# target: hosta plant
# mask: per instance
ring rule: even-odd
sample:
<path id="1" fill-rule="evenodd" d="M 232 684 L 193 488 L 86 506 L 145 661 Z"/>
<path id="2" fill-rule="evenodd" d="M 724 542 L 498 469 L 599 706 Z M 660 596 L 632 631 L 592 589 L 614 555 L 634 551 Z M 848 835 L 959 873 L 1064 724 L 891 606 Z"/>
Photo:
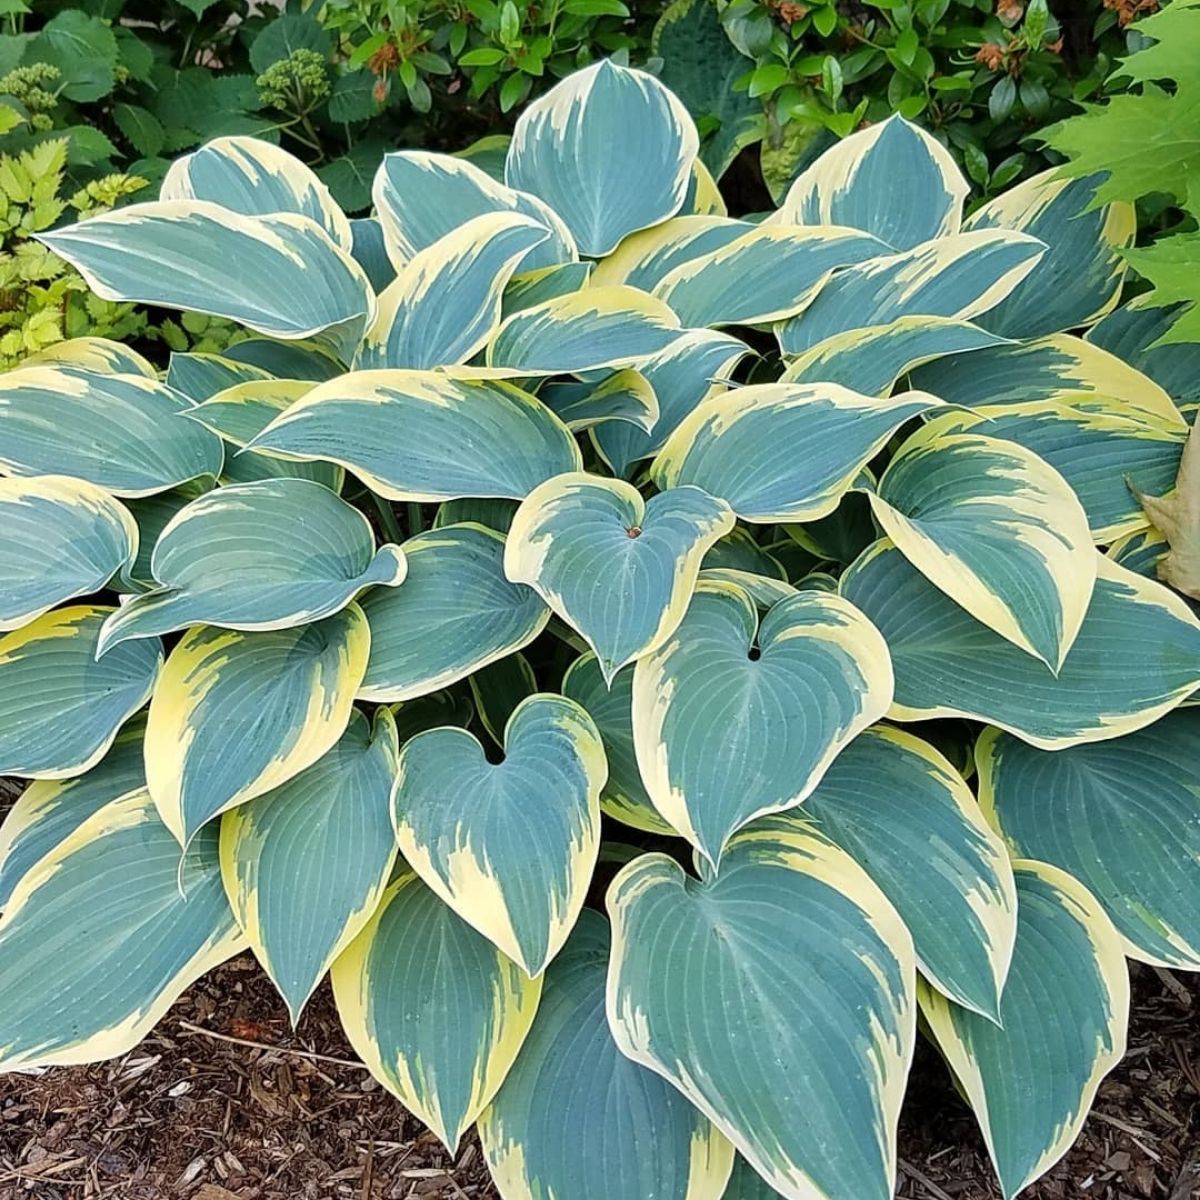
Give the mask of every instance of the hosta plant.
<path id="1" fill-rule="evenodd" d="M 1200 967 L 1200 724 L 1186 701 L 1200 683 L 1200 625 L 1184 600 L 1152 576 L 1162 548 L 1134 493 L 1170 496 L 1189 426 L 1170 393 L 1078 332 L 1113 317 L 1134 215 L 1121 203 L 1091 210 L 1092 184 L 1038 176 L 963 219 L 966 184 L 939 144 L 898 117 L 847 139 L 813 165 L 761 225 L 730 218 L 697 156 L 697 133 L 679 102 L 650 76 L 605 62 L 568 78 L 520 116 L 500 183 L 459 157 L 391 153 L 375 178 L 373 218 L 349 223 L 308 169 L 268 143 L 224 138 L 175 163 L 160 197 L 44 236 L 102 296 L 218 315 L 250 332 L 224 356 L 177 354 L 164 380 L 134 352 L 96 339 L 64 343 L 0 380 L 0 774 L 31 780 L 0 833 L 0 1066 L 73 1063 L 126 1053 L 200 973 L 250 946 L 297 1019 L 327 971 L 348 1037 L 374 1075 L 451 1148 L 473 1122 L 505 1200 L 883 1199 L 893 1194 L 896 1128 L 920 1013 L 978 1117 L 1008 1197 L 1062 1156 L 1125 1041 L 1128 957 L 1184 969 Z"/>

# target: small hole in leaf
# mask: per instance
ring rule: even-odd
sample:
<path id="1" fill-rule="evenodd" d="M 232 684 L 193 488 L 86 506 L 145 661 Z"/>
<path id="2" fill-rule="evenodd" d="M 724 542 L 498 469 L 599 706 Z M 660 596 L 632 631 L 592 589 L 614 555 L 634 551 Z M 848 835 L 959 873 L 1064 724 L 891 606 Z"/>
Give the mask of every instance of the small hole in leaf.
<path id="1" fill-rule="evenodd" d="M 750 661 L 758 661 L 761 657 L 761 650 L 756 646 L 752 646 L 748 653 L 748 657 Z"/>
<path id="2" fill-rule="evenodd" d="M 492 765 L 501 765 L 505 760 L 505 752 L 503 747 L 489 739 L 484 742 L 484 753 L 486 761 Z"/>
<path id="3" fill-rule="evenodd" d="M 627 529 L 627 536 L 631 539 L 635 539 L 641 536 L 642 532 L 642 528 L 639 526 L 632 526 Z"/>

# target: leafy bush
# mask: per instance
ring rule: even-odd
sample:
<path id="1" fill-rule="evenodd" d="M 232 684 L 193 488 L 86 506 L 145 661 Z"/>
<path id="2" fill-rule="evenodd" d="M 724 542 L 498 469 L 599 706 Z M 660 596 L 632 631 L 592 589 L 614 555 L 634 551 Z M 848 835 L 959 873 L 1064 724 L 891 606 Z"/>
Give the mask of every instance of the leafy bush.
<path id="1" fill-rule="evenodd" d="M 1134 222 L 1126 202 L 1090 207 L 1095 183 L 1037 176 L 963 219 L 967 183 L 938 142 L 897 116 L 823 154 L 760 226 L 726 217 L 683 106 L 652 77 L 605 62 L 570 77 L 520 115 L 500 184 L 465 159 L 424 152 L 390 153 L 374 181 L 375 217 L 350 223 L 310 169 L 267 142 L 226 138 L 178 161 L 162 197 L 40 236 L 105 296 L 218 315 L 250 333 L 226 355 L 175 354 L 164 382 L 136 353 L 96 338 L 69 344 L 0 380 L 0 773 L 32 780 L 0 832 L 0 1067 L 88 1061 L 127 1052 L 197 975 L 250 945 L 297 1018 L 327 970 L 348 1036 L 375 1076 L 452 1148 L 474 1120 L 503 1196 L 889 1198 L 918 1009 L 981 1121 L 1007 1197 L 1064 1154 L 1124 1043 L 1129 991 L 1124 958 L 1200 967 L 1200 845 L 1195 778 L 1200 625 L 1183 599 L 1148 575 L 1162 551 L 1124 477 L 1150 496 L 1170 493 L 1189 426 L 1170 393 L 1076 333 L 1116 305 Z"/>

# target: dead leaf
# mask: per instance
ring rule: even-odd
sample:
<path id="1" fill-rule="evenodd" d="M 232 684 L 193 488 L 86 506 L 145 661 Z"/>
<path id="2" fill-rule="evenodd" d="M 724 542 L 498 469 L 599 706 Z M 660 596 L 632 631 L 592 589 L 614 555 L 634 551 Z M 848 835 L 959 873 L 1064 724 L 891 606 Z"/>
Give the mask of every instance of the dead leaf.
<path id="1" fill-rule="evenodd" d="M 1159 561 L 1157 567 L 1158 577 L 1188 597 L 1200 600 L 1200 431 L 1200 421 L 1192 428 L 1182 454 L 1174 493 L 1164 497 L 1148 496 L 1131 487 L 1151 523 L 1165 536 L 1170 548 Z"/>

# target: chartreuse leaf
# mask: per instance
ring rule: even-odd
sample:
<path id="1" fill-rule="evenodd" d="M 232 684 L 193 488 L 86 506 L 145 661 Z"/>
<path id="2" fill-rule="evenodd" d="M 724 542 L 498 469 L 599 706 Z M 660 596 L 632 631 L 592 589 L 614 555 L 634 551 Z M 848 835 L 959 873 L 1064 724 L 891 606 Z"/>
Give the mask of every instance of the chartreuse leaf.
<path id="1" fill-rule="evenodd" d="M 63 601 L 100 590 L 113 575 L 131 566 L 138 549 L 138 528 L 130 512 L 102 488 L 78 479 L 56 474 L 26 478 L 0 478 L 0 631 L 16 630 Z"/>
<path id="2" fill-rule="evenodd" d="M 543 631 L 551 613 L 533 589 L 504 577 L 504 536 L 479 524 L 463 523 L 420 533 L 403 544 L 409 574 L 401 588 L 373 590 L 363 597 L 362 605 L 371 633 L 370 658 L 358 695 L 370 701 L 405 701 L 440 690 L 528 644 Z"/>
<path id="3" fill-rule="evenodd" d="M 141 375 L 96 373 L 72 367 L 24 367 L 7 373 L 0 381 L 0 472 L 20 476 L 62 474 L 82 479 L 122 497 L 140 497 L 163 491 L 193 479 L 220 474 L 223 454 L 219 438 L 192 422 L 175 419 L 192 404 L 182 393 Z"/>
<path id="4" fill-rule="evenodd" d="M 889 715 L 898 720 L 914 721 L 946 716 L 964 716 L 996 724 L 1035 746 L 1050 750 L 1119 737 L 1150 724 L 1185 700 L 1200 682 L 1200 625 L 1183 600 L 1162 585 L 1099 557 L 1092 600 L 1077 636 L 1056 677 L 1047 666 L 988 628 L 929 582 L 885 539 L 866 550 L 842 577 L 841 593 L 865 612 L 887 641 L 895 674 L 895 700 Z"/>
<path id="5" fill-rule="evenodd" d="M 716 215 L 686 215 L 674 217 L 667 221 L 632 234 L 622 240 L 613 252 L 596 264 L 590 280 L 595 285 L 627 284 L 651 292 L 666 276 L 685 263 L 709 254 L 753 231 L 756 227 L 753 223 Z"/>
<path id="6" fill-rule="evenodd" d="M 807 350 L 788 364 L 780 381 L 792 383 L 834 383 L 866 395 L 881 396 L 889 394 L 899 378 L 927 362 L 944 358 L 955 362 L 960 355 L 1004 343 L 1002 339 L 969 322 L 950 318 L 905 315 L 881 326 L 851 329 L 832 336 Z M 922 381 L 922 390 L 941 396 L 936 387 L 929 387 Z M 977 357 L 973 352 L 965 362 L 972 364 Z"/>
<path id="7" fill-rule="evenodd" d="M 505 184 L 538 195 L 564 219 L 583 255 L 603 258 L 627 235 L 673 217 L 683 206 L 699 144 L 697 130 L 682 102 L 653 76 L 606 60 L 575 72 L 525 108 L 516 123 L 505 163 Z"/>
<path id="8" fill-rule="evenodd" d="M 713 395 L 700 403 L 676 428 L 651 466 L 651 477 L 661 489 L 693 484 L 726 501 L 743 520 L 762 523 L 811 521 L 831 513 L 860 471 L 904 422 L 942 403 L 934 395 L 909 391 L 890 398 L 872 398 L 833 384 L 757 384 Z"/>
<path id="9" fill-rule="evenodd" d="M 311 623 L 345 608 L 363 588 L 377 585 L 393 589 L 403 582 L 407 571 L 403 550 L 387 543 L 376 550 L 372 528 L 364 515 L 319 483 L 297 479 L 276 479 L 219 488 L 191 502 L 172 519 L 157 539 L 150 567 L 158 588 L 131 599 L 105 622 L 98 649 L 102 655 L 128 639 L 157 636 L 202 623 L 240 630 L 276 630 Z"/>
<path id="10" fill-rule="evenodd" d="M 492 213 L 477 217 L 417 253 L 399 271 L 396 279 L 380 294 L 375 320 L 358 352 L 358 369 L 387 368 L 421 369 L 462 364 L 483 347 L 500 321 L 502 293 L 514 272 L 531 249 L 550 235 L 538 221 L 517 213 Z"/>
<path id="11" fill-rule="evenodd" d="M 795 817 L 809 822 L 858 861 L 893 903 L 912 934 L 919 968 L 937 989 L 962 1006 L 995 1019 L 1012 952 L 1016 928 L 1016 898 L 1012 871 L 1003 843 L 989 827 L 968 787 L 949 761 L 930 744 L 906 732 L 880 724 L 857 736 L 838 756 Z"/>
<path id="12" fill-rule="evenodd" d="M 274 789 L 314 763 L 339 740 L 350 718 L 354 694 L 366 668 L 370 638 L 365 616 L 355 604 L 332 616 L 302 628 L 250 633 L 200 626 L 188 630 L 170 653 L 151 702 L 146 737 L 147 783 L 164 823 L 185 848 L 207 822 L 222 812 Z M 116 654 L 148 644 L 136 640 L 104 657 L 101 666 Z"/>
<path id="13" fill-rule="evenodd" d="M 62 780 L 37 780 L 25 787 L 0 827 L 0 912 L 4 909 L 15 888 L 25 874 L 93 814 L 116 799 L 144 788 L 143 746 L 144 720 L 136 716 L 119 731 L 111 747 L 100 763 L 85 774 Z"/>
<path id="14" fill-rule="evenodd" d="M 16 888 L 0 923 L 0 1071 L 32 1065 L 69 1065 L 113 1058 L 128 1052 L 144 1037 L 192 981 L 245 947 L 221 886 L 215 828 L 205 832 L 181 860 L 179 845 L 161 823 L 145 790 L 117 798 L 84 821 L 31 870 Z"/>
<path id="15" fill-rule="evenodd" d="M 514 1062 L 531 1028 L 541 995 L 542 979 L 532 979 L 443 903 L 412 871 L 402 870 L 366 926 L 333 965 L 331 974 L 339 1015 L 351 1044 L 373 1075 L 453 1151 L 464 1132 L 492 1099 Z"/>
<path id="16" fill-rule="evenodd" d="M 74 266 L 95 293 L 105 299 L 148 303 L 227 318 L 274 338 L 303 339 L 331 329 L 337 338 L 341 327 L 357 336 L 370 318 L 374 295 L 362 269 L 313 219 L 300 215 L 243 216 L 205 200 L 167 200 L 133 205 L 37 236 L 56 253 Z"/>
<path id="17" fill-rule="evenodd" d="M 888 650 L 880 634 L 858 610 L 838 596 L 806 591 L 781 600 L 760 621 L 756 605 L 745 591 L 729 583 L 701 581 L 680 626 L 663 646 L 638 662 L 633 676 L 632 716 L 637 762 L 649 797 L 662 819 L 690 841 L 715 868 L 731 836 L 757 817 L 795 807 L 811 793 L 838 753 L 858 734 L 885 714 L 893 696 Z"/>
<path id="18" fill-rule="evenodd" d="M 573 432 L 591 428 L 606 422 L 617 421 L 628 424 L 646 434 L 650 433 L 659 417 L 659 407 L 652 386 L 645 375 L 630 368 L 615 372 L 599 384 L 580 381 L 564 381 L 548 384 L 538 396 Z"/>
<path id="19" fill-rule="evenodd" d="M 875 884 L 843 850 L 795 822 L 767 818 L 731 841 L 718 876 L 696 881 L 666 854 L 645 854 L 620 871 L 607 894 L 614 935 L 607 1001 L 609 1023 L 621 1052 L 667 1078 L 721 1130 L 773 1188 L 790 1200 L 891 1200 L 896 1162 L 896 1125 L 914 1042 L 916 1008 L 913 942 L 896 912 Z"/>
<path id="20" fill-rule="evenodd" d="M 996 729 L 985 731 L 976 748 L 982 807 L 1019 857 L 1037 857 L 1069 872 L 1091 891 L 1114 922 L 1129 957 L 1165 966 L 1194 970 L 1200 967 L 1200 780 L 1196 768 L 1200 746 L 1200 712 L 1186 707 L 1131 735 L 1108 742 L 1052 753 L 1035 749 Z"/>
<path id="21" fill-rule="evenodd" d="M 85 604 L 53 610 L 0 638 L 0 774 L 39 779 L 62 779 L 82 774 L 103 759 L 122 724 L 148 700 L 163 662 L 162 646 L 155 638 L 122 647 L 97 662 L 98 640 L 103 622 L 114 610 L 109 607 Z"/>
<path id="22" fill-rule="evenodd" d="M 474 218 L 491 213 L 515 213 L 532 218 L 547 228 L 549 238 L 531 249 L 521 265 L 523 272 L 578 260 L 578 254 L 572 235 L 556 212 L 536 196 L 507 187 L 464 158 L 421 150 L 407 150 L 384 155 L 374 181 L 372 199 L 381 223 L 388 253 L 398 268 L 444 236 L 454 232 Z"/>
<path id="23" fill-rule="evenodd" d="M 355 710 L 344 734 L 316 763 L 273 790 L 225 813 L 220 824 L 220 859 L 225 888 L 236 917 L 260 962 L 284 997 L 294 1024 L 329 966 L 363 928 L 383 896 L 397 851 L 391 829 L 390 806 L 396 775 L 398 746 L 395 719 L 386 707 L 377 709 L 373 726 Z"/>
<path id="24" fill-rule="evenodd" d="M 832 279 L 801 315 L 779 324 L 776 332 L 784 354 L 800 354 L 834 335 L 852 329 L 887 324 L 903 316 L 917 315 L 972 320 L 994 307 L 1032 271 L 1047 247 L 1029 235 L 1007 230 L 978 230 L 933 240 L 897 254 L 875 258 L 845 269 Z"/>
<path id="25" fill-rule="evenodd" d="M 732 1163 L 733 1148 L 705 1117 L 662 1078 L 620 1054 L 604 1013 L 611 934 L 603 915 L 585 909 L 562 952 L 547 971 L 537 1015 L 518 1060 L 479 1121 L 480 1137 L 494 1182 L 506 1200 L 536 1200 L 553 1197 L 575 1200 L 721 1200 Z"/>
<path id="26" fill-rule="evenodd" d="M 508 579 L 532 585 L 556 614 L 583 635 L 598 657 L 607 681 L 621 668 L 663 643 L 673 632 L 686 610 L 705 551 L 735 524 L 729 506 L 696 487 L 668 488 L 646 501 L 632 484 L 581 473 L 564 474 L 533 490 L 517 511 L 506 543 L 504 565 Z"/>
<path id="27" fill-rule="evenodd" d="M 1004 228 L 1025 232 L 1042 240 L 1049 248 L 1035 270 L 982 319 L 982 325 L 1007 337 L 1029 339 L 1089 325 L 1111 310 L 1118 301 L 1128 265 L 1120 251 L 1132 245 L 1137 225 L 1134 205 L 1120 201 L 1097 208 L 1092 207 L 1099 178 L 1065 179 L 1056 167 L 1012 186 L 979 208 L 963 223 L 966 230 Z"/>
<path id="28" fill-rule="evenodd" d="M 1026 859 L 1014 863 L 1019 907 L 1017 938 L 997 1024 L 955 1005 L 922 983 L 918 987 L 922 1015 L 976 1113 L 1006 1200 L 1010 1200 L 1058 1161 L 1074 1142 L 1102 1079 L 1124 1056 L 1129 1003 L 1129 983 L 1120 940 L 1100 905 L 1076 879 L 1056 867 Z"/>
<path id="29" fill-rule="evenodd" d="M 537 398 L 508 383 L 439 372 L 405 371 L 364 371 L 351 373 L 317 387 L 289 407 L 249 444 L 255 450 L 294 459 L 334 461 L 352 472 L 376 492 L 392 500 L 430 502 L 467 497 L 521 499 L 545 479 L 581 468 L 580 451 L 569 431 Z"/>
<path id="30" fill-rule="evenodd" d="M 605 287 L 588 287 L 515 312 L 505 319 L 486 348 L 486 364 L 493 372 L 516 376 L 537 376 L 637 366 L 669 346 L 679 335 L 681 322 L 665 302 L 624 284 Z"/>
<path id="31" fill-rule="evenodd" d="M 85 336 L 61 341 L 23 358 L 23 365 L 34 365 L 72 367 L 88 372 L 114 374 L 140 374 L 152 379 L 158 378 L 158 369 L 143 356 L 124 344 L 104 337 Z"/>
<path id="32" fill-rule="evenodd" d="M 988 627 L 1058 672 L 1084 619 L 1092 593 L 1097 559 L 1084 509 L 1062 476 L 1036 455 L 1016 443 L 986 436 L 981 432 L 944 432 L 941 419 L 934 419 L 903 443 L 868 496 L 875 516 L 885 534 L 928 579 Z"/>
<path id="33" fill-rule="evenodd" d="M 577 703 L 562 696 L 535 694 L 519 704 L 504 730 L 504 761 L 489 764 L 477 739 L 464 729 L 440 728 L 417 734 L 402 747 L 393 810 L 397 841 L 404 859 L 445 903 L 533 977 L 540 975 L 564 944 L 581 911 L 595 867 L 600 838 L 599 794 L 607 773 L 604 750 L 594 722 Z"/>
<path id="34" fill-rule="evenodd" d="M 589 651 L 576 660 L 568 669 L 562 681 L 562 693 L 581 705 L 592 718 L 600 734 L 608 764 L 608 775 L 600 794 L 600 807 L 609 816 L 634 828 L 667 836 L 678 836 L 655 809 L 645 789 L 637 764 L 631 709 L 635 668 L 631 665 L 619 671 L 610 681 L 606 681 L 595 654 Z"/>
<path id="35" fill-rule="evenodd" d="M 853 229 L 831 226 L 804 227 L 780 225 L 765 225 L 752 228 L 736 240 L 675 267 L 656 284 L 653 293 L 668 303 L 685 325 L 696 327 L 757 324 L 788 319 L 805 308 L 837 270 L 889 252 L 888 246 L 872 236 Z"/>
<path id="36" fill-rule="evenodd" d="M 839 225 L 867 231 L 896 250 L 909 250 L 932 239 L 957 235 L 961 224 L 963 203 L 971 188 L 948 150 L 924 130 L 897 115 L 835 143 L 796 179 L 789 189 L 778 214 L 779 222 L 801 225 Z"/>
<path id="37" fill-rule="evenodd" d="M 245 216 L 256 217 L 290 213 L 309 217 L 324 229 L 331 239 L 347 253 L 354 247 L 350 223 L 318 176 L 303 162 L 271 142 L 248 136 L 229 136 L 212 139 L 199 149 L 175 160 L 165 174 L 159 192 L 160 201 L 206 200 Z"/>

